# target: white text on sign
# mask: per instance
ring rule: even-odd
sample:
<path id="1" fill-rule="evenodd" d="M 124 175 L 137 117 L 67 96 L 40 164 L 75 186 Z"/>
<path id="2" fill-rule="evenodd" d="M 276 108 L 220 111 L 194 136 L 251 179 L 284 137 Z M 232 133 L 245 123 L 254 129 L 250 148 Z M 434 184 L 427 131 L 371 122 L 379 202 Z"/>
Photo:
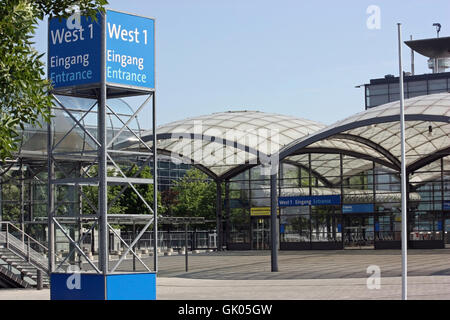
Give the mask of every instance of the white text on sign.
<path id="1" fill-rule="evenodd" d="M 57 44 L 76 42 L 80 40 L 81 41 L 85 40 L 85 36 L 84 31 L 86 30 L 82 27 L 78 29 L 68 30 L 64 28 L 55 30 L 51 30 L 51 36 L 52 44 L 55 45 Z M 93 25 L 89 23 L 88 27 L 89 31 L 88 29 L 90 39 L 93 39 L 94 35 L 93 29 Z"/>
<path id="2" fill-rule="evenodd" d="M 122 41 L 140 43 L 139 38 L 140 40 L 140 33 L 137 27 L 133 30 L 129 30 L 125 29 L 120 25 L 112 24 L 108 23 L 108 28 L 109 38 L 114 38 L 117 40 L 121 39 Z M 142 32 L 142 33 L 144 37 L 144 45 L 148 44 L 147 43 L 147 31 L 145 28 Z"/>

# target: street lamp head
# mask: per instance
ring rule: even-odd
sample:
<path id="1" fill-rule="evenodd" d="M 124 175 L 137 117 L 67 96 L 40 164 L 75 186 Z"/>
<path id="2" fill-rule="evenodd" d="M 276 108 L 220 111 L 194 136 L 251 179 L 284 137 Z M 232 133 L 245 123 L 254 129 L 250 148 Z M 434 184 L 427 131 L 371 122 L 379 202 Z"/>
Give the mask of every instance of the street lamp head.
<path id="1" fill-rule="evenodd" d="M 436 27 L 437 35 L 438 39 L 439 37 L 439 33 L 441 29 L 441 24 L 439 23 L 435 23 L 432 25 Z"/>

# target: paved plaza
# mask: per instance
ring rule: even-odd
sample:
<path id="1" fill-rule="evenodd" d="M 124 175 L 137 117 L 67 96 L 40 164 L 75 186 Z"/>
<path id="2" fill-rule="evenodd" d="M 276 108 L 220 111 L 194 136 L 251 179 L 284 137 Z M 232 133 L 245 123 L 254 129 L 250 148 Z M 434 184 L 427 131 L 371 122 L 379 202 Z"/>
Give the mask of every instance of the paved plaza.
<path id="1" fill-rule="evenodd" d="M 396 277 L 401 276 L 401 250 L 359 250 L 326 251 L 280 251 L 278 260 L 279 272 L 272 273 L 270 251 L 227 251 L 189 255 L 189 272 L 185 273 L 185 256 L 159 256 L 159 277 L 176 277 L 198 279 L 225 280 L 260 280 L 283 279 L 328 279 L 351 278 L 368 278 L 367 267 L 374 265 L 380 267 L 381 277 Z M 408 276 L 450 276 L 450 249 L 439 249 L 435 250 L 408 250 Z M 121 270 L 126 271 L 131 269 L 131 260 L 127 260 Z M 151 267 L 153 257 L 144 259 Z M 137 270 L 144 270 L 136 260 Z"/>
<path id="2" fill-rule="evenodd" d="M 279 252 L 279 272 L 274 273 L 270 272 L 270 251 L 202 253 L 189 255 L 189 272 L 185 272 L 185 257 L 176 255 L 159 257 L 159 270 L 157 284 L 157 299 L 196 300 L 205 299 L 272 299 L 401 299 L 401 256 L 399 250 L 376 251 L 372 250 L 345 250 L 343 251 L 313 251 Z M 450 299 L 450 249 L 442 250 L 410 250 L 408 255 L 409 271 L 409 299 Z M 0 299 L 49 299 L 49 290 L 6 290 L 0 290 Z M 380 289 L 368 289 L 367 284 L 368 275 L 366 267 L 377 265 L 381 271 Z M 123 270 L 131 267 L 131 260 L 126 260 Z M 147 262 L 152 261 L 152 257 L 144 258 Z M 137 261 L 138 270 L 142 270 Z"/>

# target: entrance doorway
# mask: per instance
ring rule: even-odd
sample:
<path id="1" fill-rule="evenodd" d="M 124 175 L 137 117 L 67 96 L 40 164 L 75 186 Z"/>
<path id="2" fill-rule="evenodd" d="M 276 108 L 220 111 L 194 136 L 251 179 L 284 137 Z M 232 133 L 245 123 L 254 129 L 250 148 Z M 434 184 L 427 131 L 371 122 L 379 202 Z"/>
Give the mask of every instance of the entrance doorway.
<path id="1" fill-rule="evenodd" d="M 252 250 L 266 250 L 270 249 L 270 219 L 266 217 L 253 217 L 252 220 Z"/>
<path id="2" fill-rule="evenodd" d="M 346 215 L 344 218 L 344 248 L 370 249 L 374 249 L 374 221 L 373 216 L 361 215 Z"/>

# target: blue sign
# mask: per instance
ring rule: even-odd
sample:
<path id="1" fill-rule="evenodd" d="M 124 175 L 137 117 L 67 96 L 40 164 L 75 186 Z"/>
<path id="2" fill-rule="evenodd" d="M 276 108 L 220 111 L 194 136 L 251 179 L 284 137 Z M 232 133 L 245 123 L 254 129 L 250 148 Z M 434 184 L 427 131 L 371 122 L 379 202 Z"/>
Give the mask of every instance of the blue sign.
<path id="1" fill-rule="evenodd" d="M 443 206 L 443 210 L 450 211 L 450 201 L 444 201 Z"/>
<path id="2" fill-rule="evenodd" d="M 108 84 L 116 84 L 126 86 L 131 86 L 149 89 L 155 88 L 155 65 L 154 20 L 149 18 L 109 10 L 107 11 L 106 32 L 106 80 Z"/>
<path id="3" fill-rule="evenodd" d="M 132 274 L 115 274 L 107 275 L 106 292 L 107 300 L 156 300 L 156 273 L 134 273 Z"/>
<path id="4" fill-rule="evenodd" d="M 142 90 L 153 90 L 155 86 L 155 51 L 154 32 L 155 24 L 153 19 L 147 18 L 125 13 L 107 10 L 106 15 L 105 30 L 101 30 L 104 17 L 98 12 L 96 20 L 75 14 L 66 19 L 53 18 L 49 20 L 48 43 L 48 78 L 55 89 L 62 88 L 88 86 L 98 86 L 101 81 L 101 71 L 105 71 L 107 85 L 119 87 L 134 88 Z M 106 51 L 103 53 L 101 46 L 103 36 L 106 41 Z M 104 60 L 104 67 L 102 63 L 102 56 Z"/>
<path id="5" fill-rule="evenodd" d="M 101 16 L 99 13 L 97 22 L 90 18 L 74 15 L 66 19 L 62 19 L 54 18 L 49 20 L 48 41 L 48 78 L 51 82 L 54 88 L 88 85 L 100 83 L 101 59 L 101 39 L 102 35 L 101 20 Z"/>
<path id="6" fill-rule="evenodd" d="M 125 273 L 104 275 L 100 274 L 76 273 L 52 273 L 50 276 L 51 281 L 50 296 L 51 300 L 156 300 L 156 273 Z"/>
<path id="7" fill-rule="evenodd" d="M 342 213 L 373 213 L 374 211 L 374 205 L 372 204 L 346 204 L 342 206 Z"/>
<path id="8" fill-rule="evenodd" d="M 281 197 L 278 198 L 278 204 L 280 207 L 297 206 L 307 206 L 330 205 L 340 205 L 341 201 L 340 195 L 323 195 L 319 196 L 303 196 Z"/>

